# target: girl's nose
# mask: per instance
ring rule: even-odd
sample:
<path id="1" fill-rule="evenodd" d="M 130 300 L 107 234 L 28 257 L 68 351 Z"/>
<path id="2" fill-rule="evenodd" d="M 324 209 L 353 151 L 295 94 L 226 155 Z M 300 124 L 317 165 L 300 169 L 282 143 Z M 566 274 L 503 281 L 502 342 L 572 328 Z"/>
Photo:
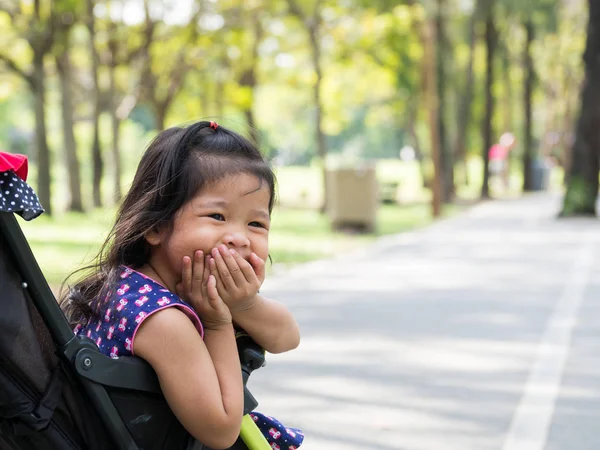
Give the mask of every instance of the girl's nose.
<path id="1" fill-rule="evenodd" d="M 251 244 L 246 234 L 240 231 L 232 231 L 224 236 L 224 242 L 228 247 L 236 249 L 247 247 Z"/>

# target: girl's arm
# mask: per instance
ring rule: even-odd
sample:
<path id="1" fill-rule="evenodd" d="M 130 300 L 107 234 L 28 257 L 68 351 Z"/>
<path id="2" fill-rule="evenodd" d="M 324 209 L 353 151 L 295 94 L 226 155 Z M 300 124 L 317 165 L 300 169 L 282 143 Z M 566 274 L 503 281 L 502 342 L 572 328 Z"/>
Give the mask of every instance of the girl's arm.
<path id="1" fill-rule="evenodd" d="M 205 330 L 204 342 L 190 319 L 181 311 L 175 308 L 167 308 L 150 316 L 140 325 L 135 338 L 135 353 L 150 363 L 158 376 L 163 393 L 169 405 L 176 416 L 189 433 L 206 446 L 216 449 L 225 449 L 233 445 L 240 432 L 243 410 L 243 387 L 240 365 L 232 323 L 219 324 Z"/>
<path id="2" fill-rule="evenodd" d="M 243 304 L 237 309 L 231 309 L 233 321 L 247 333 L 251 336 L 254 341 L 264 349 L 271 353 L 280 353 L 295 349 L 299 345 L 300 339 L 299 327 L 296 321 L 290 312 L 283 304 L 266 298 L 257 294 L 253 299 Z"/>

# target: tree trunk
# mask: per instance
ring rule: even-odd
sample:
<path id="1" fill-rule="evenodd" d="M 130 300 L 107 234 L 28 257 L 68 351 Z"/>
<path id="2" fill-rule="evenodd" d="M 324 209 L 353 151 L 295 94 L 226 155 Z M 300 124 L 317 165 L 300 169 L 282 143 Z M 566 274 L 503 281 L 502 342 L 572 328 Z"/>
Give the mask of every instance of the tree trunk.
<path id="1" fill-rule="evenodd" d="M 311 18 L 307 17 L 302 11 L 296 0 L 289 0 L 287 1 L 290 12 L 294 15 L 302 22 L 308 33 L 310 45 L 312 62 L 316 77 L 313 93 L 313 99 L 315 111 L 315 134 L 317 155 L 321 163 L 322 172 L 323 194 L 323 200 L 320 209 L 321 213 L 325 213 L 327 209 L 327 201 L 328 193 L 326 163 L 327 149 L 325 136 L 322 127 L 322 119 L 321 88 L 322 78 L 320 36 L 321 14 L 320 16 L 321 0 L 314 1 L 314 10 Z"/>
<path id="2" fill-rule="evenodd" d="M 600 147 L 600 110 L 598 106 L 600 102 L 600 3 L 594 0 L 589 0 L 589 18 L 586 48 L 584 55 L 585 71 L 585 79 L 581 93 L 581 111 L 577 125 L 575 141 L 572 152 L 571 166 L 568 187 L 565 195 L 561 216 L 596 215 L 596 203 L 599 185 L 598 180 L 598 174 L 600 167 L 599 155 Z"/>
<path id="3" fill-rule="evenodd" d="M 224 116 L 225 102 L 225 95 L 223 95 L 225 88 L 225 82 L 219 77 L 215 84 L 215 88 L 213 94 L 213 99 L 216 113 L 217 117 L 221 118 Z"/>
<path id="4" fill-rule="evenodd" d="M 33 63 L 34 69 L 33 76 L 35 108 L 36 148 L 37 152 L 38 180 L 37 194 L 40 201 L 45 210 L 46 214 L 52 215 L 51 194 L 51 179 L 50 174 L 51 158 L 47 140 L 47 131 L 45 117 L 45 78 L 43 60 L 44 54 L 34 53 Z"/>
<path id="5" fill-rule="evenodd" d="M 260 141 L 253 111 L 254 103 L 254 93 L 256 86 L 256 63 L 257 59 L 253 57 L 251 62 L 251 66 L 246 70 L 240 79 L 240 85 L 248 89 L 250 93 L 248 104 L 244 105 L 243 111 L 246 118 L 248 133 L 251 141 L 258 147 L 260 146 Z"/>
<path id="6" fill-rule="evenodd" d="M 407 128 L 412 140 L 415 151 L 415 156 L 419 164 L 419 169 L 421 176 L 421 184 L 423 189 L 433 189 L 433 184 L 432 175 L 428 173 L 426 165 L 426 159 L 420 139 L 416 129 L 416 124 L 418 120 L 420 102 L 427 106 L 428 96 L 427 73 L 429 62 L 422 58 L 418 67 L 419 74 L 417 85 L 410 83 L 402 84 L 401 88 L 406 89 L 413 93 L 409 97 L 407 107 L 408 113 Z M 411 23 L 411 32 L 418 36 L 422 43 L 426 41 L 425 35 L 426 25 L 422 20 L 413 20 Z M 412 1 L 407 4 L 414 6 Z"/>
<path id="7" fill-rule="evenodd" d="M 494 82 L 494 57 L 497 41 L 492 7 L 488 14 L 485 30 L 486 54 L 486 71 L 485 94 L 486 103 L 485 106 L 485 114 L 483 126 L 483 180 L 481 192 L 481 199 L 489 198 L 489 150 L 492 145 L 492 122 L 494 110 L 494 99 L 492 89 Z"/>
<path id="8" fill-rule="evenodd" d="M 110 74 L 109 79 L 109 93 L 111 105 L 110 109 L 111 115 L 112 143 L 113 175 L 113 194 L 115 202 L 119 202 L 122 196 L 121 185 L 121 168 L 119 143 L 120 135 L 120 124 L 121 122 L 117 114 L 117 98 L 115 74 L 116 67 L 112 65 L 109 70 Z"/>
<path id="9" fill-rule="evenodd" d="M 251 51 L 251 58 L 250 65 L 242 77 L 240 84 L 247 87 L 250 92 L 250 100 L 244 111 L 246 118 L 248 130 L 248 134 L 253 142 L 258 147 L 260 147 L 260 139 L 254 116 L 254 95 L 257 83 L 257 75 L 256 70 L 259 56 L 258 53 L 258 48 L 262 38 L 263 32 L 258 14 L 254 12 L 251 17 L 252 21 L 251 25 L 254 33 Z"/>
<path id="10" fill-rule="evenodd" d="M 166 116 L 168 108 L 168 105 L 161 102 L 157 102 L 154 106 L 155 114 L 155 126 L 158 131 L 161 131 L 165 129 L 165 124 Z"/>
<path id="11" fill-rule="evenodd" d="M 109 35 L 107 44 L 110 56 L 108 99 L 111 122 L 112 140 L 111 147 L 113 171 L 113 199 L 117 204 L 121 199 L 122 195 L 121 186 L 121 168 L 119 143 L 120 135 L 120 121 L 118 113 L 118 109 L 119 103 L 117 95 L 116 77 L 115 73 L 119 63 L 117 54 L 120 43 L 117 40 L 117 26 L 115 21 L 109 21 L 108 32 Z M 148 48 L 151 38 L 147 36 L 153 34 L 153 27 L 148 25 L 149 17 L 148 6 L 148 2 L 144 1 L 146 25 L 144 32 L 145 38 L 142 51 L 144 56 L 144 61 L 145 65 L 142 73 L 145 75 L 139 83 L 153 83 L 154 79 L 151 72 L 148 68 L 150 64 L 148 53 Z M 110 16 L 111 3 L 108 2 L 108 11 Z"/>
<path id="12" fill-rule="evenodd" d="M 533 21 L 529 19 L 525 22 L 526 38 L 526 42 L 524 51 L 525 77 L 524 95 L 523 99 L 524 103 L 524 134 L 523 171 L 524 176 L 523 185 L 523 191 L 529 191 L 533 190 L 533 175 L 532 171 L 533 157 L 532 115 L 532 100 L 535 77 L 535 70 L 531 54 L 531 45 L 534 39 L 534 35 L 535 31 Z"/>
<path id="13" fill-rule="evenodd" d="M 437 0 L 436 31 L 436 68 L 437 72 L 436 77 L 438 103 L 437 118 L 441 163 L 442 170 L 444 174 L 443 195 L 443 202 L 448 203 L 452 201 L 455 192 L 454 181 L 454 163 L 452 154 L 450 148 L 447 144 L 447 133 L 445 120 L 446 102 L 446 56 L 449 52 L 448 39 L 445 28 L 446 24 L 445 19 L 445 0 Z"/>
<path id="14" fill-rule="evenodd" d="M 253 112 L 252 103 L 244 110 L 244 114 L 246 118 L 247 125 L 248 131 L 248 135 L 250 139 L 256 146 L 258 148 L 260 147 L 260 143 Z M 253 96 L 253 94 L 250 95 Z"/>
<path id="15" fill-rule="evenodd" d="M 425 161 L 419 137 L 416 131 L 415 122 L 416 124 L 419 102 L 413 97 L 409 99 L 407 107 L 408 111 L 405 127 L 409 134 L 412 141 L 412 144 L 415 151 L 415 156 L 418 162 L 421 178 L 422 188 L 428 188 L 432 186 L 428 176 L 425 165 Z"/>
<path id="16" fill-rule="evenodd" d="M 97 208 L 102 207 L 102 200 L 101 185 L 104 168 L 99 137 L 99 122 L 101 110 L 100 103 L 100 92 L 98 76 L 99 58 L 95 43 L 96 36 L 95 29 L 95 20 L 93 11 L 94 5 L 94 0 L 87 0 L 87 8 L 88 14 L 87 23 L 89 34 L 89 45 L 92 62 L 91 72 L 92 78 L 92 86 L 93 108 L 92 123 L 93 131 L 91 152 L 93 169 L 92 190 L 93 206 Z"/>
<path id="17" fill-rule="evenodd" d="M 434 174 L 432 182 L 432 213 L 435 218 L 441 216 L 441 206 L 443 198 L 444 175 L 441 163 L 441 150 L 439 130 L 439 105 L 436 61 L 437 59 L 435 46 L 437 41 L 436 36 L 436 24 L 431 20 L 427 20 L 425 26 L 427 27 L 424 34 L 425 40 L 424 46 L 425 50 L 424 58 L 426 62 L 426 89 L 428 101 L 429 125 L 431 140 L 431 153 L 434 169 Z"/>
<path id="18" fill-rule="evenodd" d="M 463 94 L 462 93 L 457 119 L 458 123 L 456 139 L 454 148 L 454 152 L 456 160 L 461 162 L 463 169 L 463 183 L 468 186 L 469 180 L 467 161 L 466 141 L 468 125 L 470 121 L 472 100 L 473 96 L 474 72 L 473 68 L 476 40 L 476 19 L 477 9 L 474 10 L 469 22 L 469 54 L 466 72 L 466 77 Z"/>
<path id="19" fill-rule="evenodd" d="M 560 140 L 562 159 L 561 157 L 561 162 L 563 169 L 563 187 L 568 187 L 570 175 L 572 151 L 573 144 L 571 141 L 573 134 L 572 130 L 573 128 L 573 112 L 571 95 L 566 95 L 566 109 L 562 125 L 562 131 Z M 570 92 L 567 88 L 566 92 Z"/>
<path id="20" fill-rule="evenodd" d="M 120 158 L 120 149 L 119 145 L 121 120 L 117 116 L 115 112 L 111 117 L 112 139 L 112 152 L 114 168 L 114 178 L 113 183 L 114 195 L 114 199 L 117 203 L 122 199 L 121 178 L 122 172 Z"/>
<path id="21" fill-rule="evenodd" d="M 327 196 L 328 190 L 326 178 L 326 160 L 327 152 L 325 136 L 322 127 L 322 110 L 321 97 L 322 71 L 320 59 L 320 47 L 318 33 L 318 25 L 309 28 L 309 34 L 311 46 L 311 54 L 316 77 L 313 93 L 315 112 L 315 134 L 317 149 L 317 154 L 321 162 L 322 168 L 323 190 L 323 201 L 320 210 L 323 214 L 327 209 Z"/>
<path id="22" fill-rule="evenodd" d="M 502 47 L 502 57 L 503 79 L 504 88 L 503 103 L 503 133 L 509 132 L 514 134 L 513 121 L 513 84 L 510 76 L 511 74 L 511 61 L 510 48 L 506 42 Z M 512 163 L 512 156 L 514 152 L 508 151 L 506 158 L 506 177 L 505 181 L 507 189 L 510 186 L 510 178 Z"/>
<path id="23" fill-rule="evenodd" d="M 65 47 L 61 53 L 56 58 L 57 67 L 61 89 L 61 104 L 63 135 L 63 142 L 66 160 L 67 176 L 69 187 L 69 202 L 67 206 L 68 211 L 83 212 L 83 207 L 81 191 L 80 166 L 78 158 L 74 130 L 73 109 L 71 89 L 71 67 L 68 49 L 68 35 L 65 39 Z M 65 33 L 69 33 L 68 29 Z"/>

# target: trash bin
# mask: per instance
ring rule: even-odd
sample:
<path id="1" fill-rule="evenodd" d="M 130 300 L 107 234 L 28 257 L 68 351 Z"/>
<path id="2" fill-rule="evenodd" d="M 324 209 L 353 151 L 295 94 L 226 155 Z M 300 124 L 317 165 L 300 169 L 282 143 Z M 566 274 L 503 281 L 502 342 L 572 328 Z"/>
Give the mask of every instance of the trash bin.
<path id="1" fill-rule="evenodd" d="M 378 202 L 376 172 L 374 167 L 364 168 L 340 168 L 327 170 L 327 214 L 334 229 L 352 229 L 365 232 L 374 232 L 376 225 L 376 217 Z"/>
<path id="2" fill-rule="evenodd" d="M 531 175 L 531 187 L 532 191 L 543 191 L 548 189 L 549 184 L 550 170 L 550 166 L 546 160 L 542 158 L 537 158 L 532 162 Z"/>

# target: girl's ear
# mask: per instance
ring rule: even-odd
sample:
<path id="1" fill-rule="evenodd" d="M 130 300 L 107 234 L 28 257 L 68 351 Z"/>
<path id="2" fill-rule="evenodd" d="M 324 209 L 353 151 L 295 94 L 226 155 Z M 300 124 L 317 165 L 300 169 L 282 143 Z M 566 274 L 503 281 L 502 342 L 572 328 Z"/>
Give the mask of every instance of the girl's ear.
<path id="1" fill-rule="evenodd" d="M 154 227 L 151 231 L 147 232 L 145 236 L 146 241 L 152 246 L 156 246 L 160 245 L 160 244 L 163 239 L 163 234 L 165 234 L 156 227 Z"/>

